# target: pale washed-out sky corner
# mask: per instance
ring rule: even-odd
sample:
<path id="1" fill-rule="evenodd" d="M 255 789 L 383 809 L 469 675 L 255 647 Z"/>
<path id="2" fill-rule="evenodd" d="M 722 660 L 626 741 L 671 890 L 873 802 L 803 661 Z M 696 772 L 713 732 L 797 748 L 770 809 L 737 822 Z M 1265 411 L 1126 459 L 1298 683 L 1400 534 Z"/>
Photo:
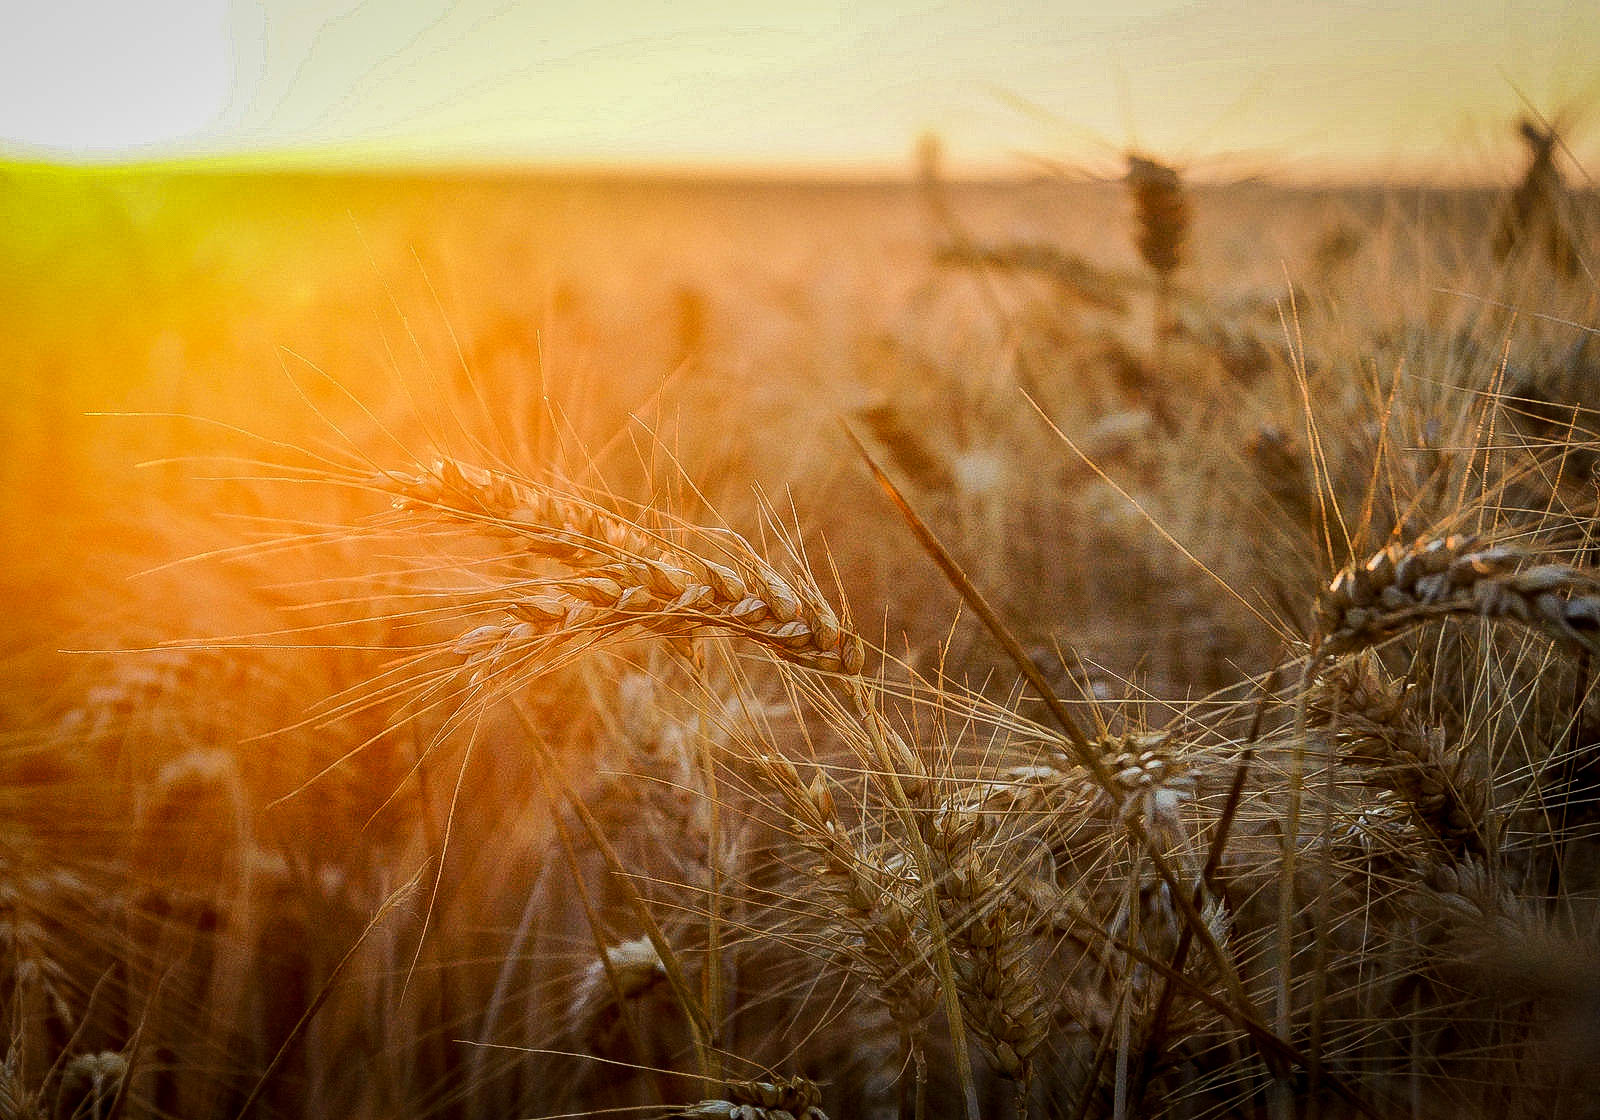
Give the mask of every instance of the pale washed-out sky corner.
<path id="1" fill-rule="evenodd" d="M 580 4 L 497 0 L 0 0 L 0 156 L 80 161 L 270 154 L 333 161 L 522 163 L 875 173 L 906 168 L 917 136 L 937 132 L 956 168 L 1018 170 L 1024 152 L 1083 163 L 1135 145 L 1179 159 L 1296 174 L 1481 175 L 1516 147 L 1509 124 L 1529 107 L 1570 120 L 1579 151 L 1600 132 L 1600 4 L 1319 0 L 1092 3 L 871 2 L 806 4 L 693 0 Z"/>

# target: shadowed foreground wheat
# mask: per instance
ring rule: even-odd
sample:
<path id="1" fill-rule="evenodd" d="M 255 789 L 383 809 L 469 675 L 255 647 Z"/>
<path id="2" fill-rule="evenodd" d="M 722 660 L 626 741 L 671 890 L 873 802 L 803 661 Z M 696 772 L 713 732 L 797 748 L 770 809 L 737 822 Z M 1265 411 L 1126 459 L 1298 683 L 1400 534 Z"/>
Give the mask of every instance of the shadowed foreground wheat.
<path id="1" fill-rule="evenodd" d="M 716 256 L 727 232 L 682 207 L 657 228 L 686 270 L 636 298 L 607 287 L 563 251 L 544 291 L 467 257 L 458 335 L 430 350 L 421 314 L 406 321 L 426 371 L 462 370 L 407 396 L 380 379 L 295 386 L 337 439 L 285 424 L 166 505 L 128 503 L 131 541 L 173 538 L 127 566 L 151 571 L 115 612 L 109 551 L 73 579 L 83 616 L 47 642 L 96 654 L 18 654 L 0 763 L 0 1118 L 681 1116 L 718 1120 L 1308 1116 L 1525 1119 L 1596 1114 L 1600 1027 L 1600 701 L 1592 684 L 1600 632 L 1591 418 L 1600 407 L 1587 344 L 1570 336 L 1594 311 L 1563 265 L 1540 253 L 1493 254 L 1494 206 L 1462 196 L 1299 202 L 1254 277 L 1212 236 L 1234 199 L 1140 156 L 1128 160 L 1133 243 L 1031 241 L 1057 211 L 937 175 L 930 148 L 924 190 L 939 230 L 890 269 L 843 233 L 801 273 Z M 520 246 L 532 206 L 462 216 L 475 244 Z M 831 410 L 858 419 L 890 462 L 860 468 Z M 1566 252 L 1585 257 L 1582 192 L 1559 189 Z M 607 376 L 533 362 L 545 337 Z M 643 284 L 662 262 L 613 264 L 636 228 L 595 254 Z M 1513 240 L 1537 246 L 1542 221 L 1526 187 Z M 1322 289 L 1281 294 L 1280 258 Z M 471 302 L 494 291 L 508 322 L 479 322 Z M 1112 214 L 1130 201 L 1110 190 L 1073 199 Z M 1139 294 L 1154 287 L 1156 338 L 1147 346 Z M 431 221 L 393 232 L 397 246 L 451 226 Z"/>
<path id="2" fill-rule="evenodd" d="M 1282 1087 L 1296 1065 L 1349 1107 L 1368 1108 L 1344 1071 L 1393 1060 L 1395 1040 L 1346 1033 L 1341 1022 L 1343 951 L 1330 950 L 1326 897 L 1378 890 L 1398 900 L 1464 897 L 1474 914 L 1516 911 L 1515 894 L 1495 903 L 1432 884 L 1478 881 L 1510 833 L 1480 775 L 1468 769 L 1366 652 L 1431 621 L 1468 616 L 1520 624 L 1577 653 L 1594 650 L 1600 580 L 1575 566 L 1541 562 L 1534 548 L 1482 545 L 1464 535 L 1392 545 L 1339 573 L 1317 598 L 1315 652 L 1304 701 L 1285 701 L 1275 742 L 1295 758 L 1323 758 L 1327 791 L 1295 784 L 1290 820 L 1322 821 L 1281 854 L 1287 881 L 1276 886 L 1280 953 L 1263 956 L 1252 922 L 1271 860 L 1248 830 L 1236 843 L 1257 868 L 1198 882 L 1205 846 L 1228 847 L 1198 812 L 1233 769 L 1228 737 L 1130 733 L 1079 744 L 938 687 L 899 732 L 887 714 L 902 701 L 862 673 L 864 644 L 825 602 L 808 573 L 782 576 L 739 537 L 621 513 L 614 503 L 447 461 L 425 471 L 380 479 L 409 524 L 466 529 L 500 542 L 470 596 L 509 615 L 453 642 L 474 684 L 499 697 L 616 640 L 737 637 L 765 653 L 821 723 L 812 730 L 848 748 L 805 779 L 777 743 L 791 736 L 768 723 L 722 739 L 698 789 L 730 820 L 773 815 L 788 845 L 786 884 L 740 899 L 739 861 L 710 849 L 704 919 L 741 911 L 752 932 L 771 909 L 836 953 L 887 1016 L 912 1082 L 898 1092 L 901 1115 L 923 1117 L 953 1088 L 970 1112 L 986 1078 L 963 1067 L 947 1089 L 930 1072 L 929 1053 L 945 1049 L 930 1023 L 944 1011 L 958 1056 L 970 1038 L 1022 1117 L 1062 1092 L 1088 1110 L 1106 1092 L 1113 1113 L 1129 1108 L 1129 1091 L 1211 1099 L 1232 1081 Z M 1368 829 L 1398 800 L 1429 844 L 1410 853 L 1421 878 L 1407 888 L 1367 856 L 1351 862 L 1334 841 L 1347 820 Z M 606 985 L 620 1008 L 652 988 L 663 958 L 643 940 L 624 944 L 591 966 L 571 1016 L 588 1022 Z M 818 1096 L 795 1097 L 793 1109 L 749 1096 L 729 1087 L 685 1114 L 767 1116 L 821 1111 Z M 1242 802 L 1246 829 L 1279 816 L 1268 767 Z M 1249 992 L 1268 982 L 1281 988 L 1278 1032 L 1262 1025 Z M 984 751 L 963 764 L 951 723 L 990 727 Z M 868 778 L 847 814 L 829 768 L 847 765 Z M 1410 936 L 1384 926 L 1358 951 L 1405 952 Z M 720 1039 L 724 1011 L 703 1004 L 682 1009 Z M 712 686 L 700 655 L 686 662 L 726 709 L 733 680 Z M 724 970 L 737 947 L 712 941 L 701 967 Z M 1178 948 L 1194 931 L 1212 948 L 1194 964 Z M 1328 750 L 1292 739 L 1298 735 L 1334 734 Z M 1196 892 L 1187 912 L 1178 909 L 1173 890 Z M 674 958 L 692 950 L 655 942 Z"/>

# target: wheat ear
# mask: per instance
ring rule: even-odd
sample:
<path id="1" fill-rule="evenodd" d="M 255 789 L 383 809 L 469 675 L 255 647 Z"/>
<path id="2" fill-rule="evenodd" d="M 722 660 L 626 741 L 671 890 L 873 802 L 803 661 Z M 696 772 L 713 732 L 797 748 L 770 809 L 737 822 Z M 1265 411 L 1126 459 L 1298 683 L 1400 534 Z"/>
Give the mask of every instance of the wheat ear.
<path id="1" fill-rule="evenodd" d="M 1407 707 L 1405 682 L 1389 680 L 1372 654 L 1341 663 L 1325 671 L 1313 687 L 1308 700 L 1310 726 L 1330 726 L 1342 758 L 1360 768 L 1369 783 L 1399 795 L 1418 825 L 1458 858 L 1487 852 L 1490 795 L 1486 783 L 1467 772 L 1465 755 L 1446 741 L 1443 729 L 1426 727 Z"/>
<path id="2" fill-rule="evenodd" d="M 798 842 L 810 858 L 809 871 L 828 910 L 842 920 L 854 936 L 848 950 L 857 968 L 875 983 L 898 1029 L 917 1033 L 937 1005 L 937 993 L 926 946 L 920 943 L 926 936 L 911 900 L 894 888 L 899 877 L 863 852 L 841 822 L 827 777 L 819 772 L 809 784 L 803 781 L 793 763 L 780 756 L 758 755 L 751 761 L 761 778 L 782 797 Z"/>
<path id="3" fill-rule="evenodd" d="M 686 1120 L 828 1120 L 820 1107 L 821 1095 L 818 1086 L 806 1078 L 790 1077 L 769 1081 L 759 1080 L 726 1082 L 724 1098 L 704 1100 L 673 1114 Z"/>
<path id="4" fill-rule="evenodd" d="M 408 513 L 423 512 L 509 536 L 533 557 L 556 562 L 565 572 L 504 583 L 489 594 L 505 609 L 505 620 L 475 629 L 457 642 L 455 651 L 487 674 L 508 663 L 531 670 L 567 658 L 604 640 L 644 633 L 684 639 L 713 630 L 752 640 L 783 660 L 813 668 L 854 673 L 864 664 L 864 648 L 809 580 L 787 579 L 734 535 L 689 529 L 657 534 L 619 513 L 576 495 L 493 472 L 444 461 L 420 475 L 384 475 L 378 484 L 395 495 L 395 508 Z M 726 564 L 672 538 L 709 542 L 715 534 Z"/>
<path id="5" fill-rule="evenodd" d="M 1328 658 L 1371 647 L 1429 620 L 1452 616 L 1473 616 L 1513 622 L 1535 629 L 1569 649 L 1600 652 L 1600 580 L 1592 573 L 1556 562 L 1524 566 L 1531 558 L 1525 550 L 1504 546 L 1479 547 L 1472 536 L 1450 536 L 1391 545 L 1360 563 L 1351 564 L 1337 574 L 1316 601 L 1318 654 Z"/>

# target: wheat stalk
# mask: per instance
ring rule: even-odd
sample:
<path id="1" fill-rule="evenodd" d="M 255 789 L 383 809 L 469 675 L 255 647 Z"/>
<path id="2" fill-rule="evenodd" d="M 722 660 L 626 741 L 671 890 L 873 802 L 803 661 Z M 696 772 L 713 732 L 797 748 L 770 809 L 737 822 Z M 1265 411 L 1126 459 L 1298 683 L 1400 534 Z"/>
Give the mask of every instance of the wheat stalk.
<path id="1" fill-rule="evenodd" d="M 1136 244 L 1142 259 L 1157 275 L 1154 323 L 1156 365 L 1165 366 L 1165 343 L 1174 328 L 1172 309 L 1173 275 L 1181 264 L 1190 226 L 1190 205 L 1177 169 L 1131 152 L 1127 157 L 1126 183 L 1135 203 Z"/>
<path id="2" fill-rule="evenodd" d="M 1190 221 L 1190 209 L 1178 170 L 1139 154 L 1128 154 L 1126 181 L 1135 203 L 1137 230 L 1136 241 L 1141 257 L 1159 275 L 1170 275 L 1182 262 L 1182 250 L 1187 239 Z"/>
<path id="3" fill-rule="evenodd" d="M 1569 650 L 1600 651 L 1600 580 L 1592 573 L 1565 564 L 1545 563 L 1524 567 L 1531 554 L 1509 546 L 1479 546 L 1472 536 L 1450 536 L 1393 544 L 1338 573 L 1320 595 L 1316 604 L 1317 652 L 1326 659 L 1374 646 L 1426 621 L 1453 616 L 1473 616 L 1517 623 L 1541 632 Z"/>
<path id="4" fill-rule="evenodd" d="M 1549 263 L 1565 278 L 1578 276 L 1582 259 L 1564 214 L 1566 189 L 1555 155 L 1560 139 L 1556 130 L 1525 119 L 1519 125 L 1519 134 L 1529 149 L 1528 163 L 1522 178 L 1503 208 L 1493 245 L 1495 256 L 1502 261 L 1537 235 L 1542 237 L 1542 248 Z"/>
<path id="5" fill-rule="evenodd" d="M 29 1090 L 24 1082 L 20 1068 L 21 1063 L 15 1050 L 10 1050 L 0 1062 L 0 1117 L 4 1120 L 45 1120 L 45 1112 L 40 1102 L 38 1093 Z"/>
<path id="6" fill-rule="evenodd" d="M 648 531 L 621 515 L 575 495 L 444 460 L 422 475 L 382 475 L 381 487 L 396 494 L 396 508 L 471 523 L 511 537 L 531 554 L 559 563 L 564 573 L 509 581 L 485 594 L 504 608 L 505 620 L 481 626 L 460 638 L 453 648 L 484 678 L 510 663 L 526 671 L 562 661 L 603 641 L 645 633 L 676 640 L 715 631 L 751 640 L 782 660 L 816 669 L 856 674 L 864 662 L 864 643 L 848 630 L 810 579 L 787 579 L 733 534 L 719 535 L 726 564 Z M 710 534 L 690 529 L 677 535 L 708 541 Z"/>
<path id="7" fill-rule="evenodd" d="M 80 1054 L 70 1060 L 62 1072 L 56 1092 L 55 1116 L 72 1120 L 111 1120 L 129 1065 L 127 1060 L 121 1053 L 102 1051 L 94 1054 Z"/>

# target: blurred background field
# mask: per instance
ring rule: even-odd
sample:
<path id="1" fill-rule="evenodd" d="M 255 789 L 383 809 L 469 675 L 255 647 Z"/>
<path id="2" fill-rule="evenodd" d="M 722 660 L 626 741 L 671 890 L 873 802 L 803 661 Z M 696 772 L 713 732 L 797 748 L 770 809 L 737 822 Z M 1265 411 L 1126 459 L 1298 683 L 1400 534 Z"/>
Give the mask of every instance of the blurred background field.
<path id="1" fill-rule="evenodd" d="M 1597 728 L 1578 576 L 1559 586 L 1569 634 L 1499 630 L 1509 606 L 1456 628 L 1429 604 L 1381 632 L 1316 613 L 1335 572 L 1372 554 L 1471 531 L 1579 571 L 1593 552 L 1596 377 L 1593 191 L 1558 185 L 1507 234 L 1520 168 L 1494 189 L 1171 182 L 1174 268 L 1139 246 L 1156 221 L 1118 179 L 943 180 L 927 147 L 918 181 L 627 175 L 0 166 L 0 643 L 2 1116 L 529 1115 L 716 1101 L 795 1116 L 988 1115 L 1245 1115 L 1367 1108 L 1383 1115 L 1588 1115 L 1593 1040 Z M 475 629 L 531 587 L 572 588 L 515 546 L 517 517 L 490 503 L 455 527 L 450 493 L 571 493 L 679 548 L 735 530 L 804 592 L 806 634 L 842 623 L 873 648 L 850 709 L 771 641 L 761 657 L 645 639 L 533 670 L 477 658 Z M 1168 1020 L 1140 951 L 1170 961 L 1186 921 L 1117 815 L 1141 804 L 1167 858 L 1197 877 L 1239 758 L 1262 740 L 1222 882 L 1204 879 L 1210 928 L 1243 979 L 1231 990 L 1197 956 L 1194 983 L 1275 1009 L 1282 1043 L 1314 1064 L 1289 1074 L 1230 1017 L 1197 1000 Z M 1137 795 L 1092 793 L 1041 700 L 909 533 L 851 441 L 853 432 L 925 517 Z M 952 1044 L 947 1004 L 904 1020 L 862 914 L 818 836 L 848 837 L 858 874 L 907 907 L 908 974 L 934 976 L 938 946 L 954 952 L 968 1037 Z M 725 1077 L 694 1066 L 694 1029 L 634 906 L 642 893 L 719 1027 Z M 949 820 L 974 830 L 938 858 L 975 860 L 992 879 L 928 906 L 909 867 Z M 1341 694 L 1296 699 L 1307 643 L 1342 636 Z M 1450 555 L 1490 582 L 1515 578 L 1454 537 Z M 892 766 L 862 746 L 883 725 L 912 745 Z M 1497 1011 L 1507 968 L 1527 980 L 1512 1014 Z M 1069 773 L 1072 803 L 1022 804 Z M 579 802 L 632 874 L 609 870 Z M 991 966 L 972 924 L 1013 946 Z M 1281 831 L 1291 785 L 1310 823 Z M 1461 941 L 1462 926 L 1498 930 L 1492 945 Z M 735 549 L 747 581 L 769 569 Z"/>
<path id="2" fill-rule="evenodd" d="M 644 406 L 693 477 L 739 476 L 772 493 L 797 486 L 807 508 L 849 510 L 871 500 L 846 462 L 838 423 L 897 401 L 907 423 L 944 452 L 995 452 L 1009 470 L 1028 457 L 968 413 L 981 398 L 1008 412 L 1015 365 L 1057 420 L 1080 432 L 1118 416 L 1136 425 L 1145 403 L 1077 376 L 1084 365 L 1146 361 L 1151 312 L 1129 226 L 1130 205 L 1118 184 L 1052 180 L 958 184 L 947 189 L 969 236 L 992 245 L 1032 244 L 1072 254 L 1129 284 L 1116 315 L 1035 274 L 938 262 L 935 249 L 949 238 L 916 184 L 589 177 L 566 181 L 536 175 L 79 170 L 14 165 L 4 175 L 5 502 L 11 589 L 21 589 L 41 633 L 82 620 L 73 590 L 113 582 L 74 568 L 161 560 L 175 546 L 146 503 L 168 498 L 189 509 L 226 512 L 227 487 L 202 481 L 178 460 L 219 446 L 218 424 L 293 443 L 329 435 L 311 407 L 352 397 L 396 425 L 415 425 L 415 398 L 441 392 L 460 403 L 469 425 L 496 423 L 513 442 L 539 423 L 536 393 L 548 391 L 590 440 L 609 440 Z M 1368 321 L 1377 308 L 1351 302 L 1381 283 L 1470 319 L 1493 292 L 1452 271 L 1475 232 L 1492 229 L 1494 197 L 1486 191 L 1279 188 L 1249 184 L 1200 189 L 1186 285 L 1220 308 L 1246 307 L 1258 346 L 1284 346 L 1291 283 Z M 1027 470 L 1074 469 L 1024 417 L 1015 433 L 1046 459 Z M 852 493 L 847 506 L 821 501 L 832 486 Z"/>

